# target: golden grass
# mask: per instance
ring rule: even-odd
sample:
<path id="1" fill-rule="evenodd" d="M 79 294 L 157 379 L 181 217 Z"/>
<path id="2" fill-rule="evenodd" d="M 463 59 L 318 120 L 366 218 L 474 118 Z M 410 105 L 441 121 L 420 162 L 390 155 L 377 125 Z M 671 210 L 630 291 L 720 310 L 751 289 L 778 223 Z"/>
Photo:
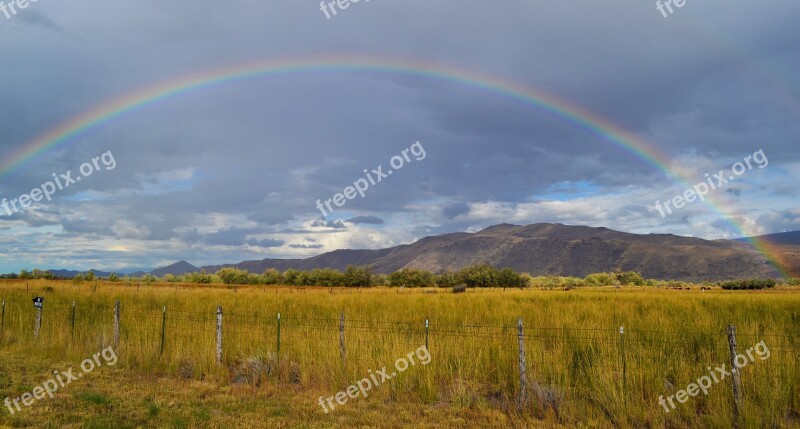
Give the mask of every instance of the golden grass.
<path id="1" fill-rule="evenodd" d="M 236 415 L 286 404 L 303 412 L 279 414 L 274 421 L 287 426 L 336 427 L 344 424 L 383 427 L 421 426 L 430 423 L 417 418 L 430 414 L 431 424 L 470 417 L 504 426 L 531 425 L 654 427 L 730 427 L 733 413 L 731 386 L 726 380 L 667 414 L 658 403 L 659 394 L 668 396 L 707 373 L 706 367 L 729 362 L 725 329 L 729 323 L 737 326 L 740 353 L 763 339 L 772 355 L 741 369 L 744 403 L 742 426 L 797 427 L 800 398 L 798 354 L 800 350 L 800 292 L 791 289 L 751 292 L 654 290 L 642 288 L 601 288 L 566 291 L 473 290 L 456 296 L 444 290 L 355 289 L 195 286 L 167 284 L 132 286 L 116 284 L 39 281 L 0 283 L 0 296 L 7 301 L 0 350 L 10 363 L 33 357 L 49 362 L 79 362 L 113 343 L 113 302 L 121 301 L 121 338 L 114 378 L 101 383 L 115 409 L 142 408 L 113 387 L 133 391 L 136 398 L 157 394 L 151 383 L 174 386 L 178 405 L 198 400 L 187 385 L 207 386 L 206 405 L 224 410 L 204 420 L 177 413 L 190 426 L 224 427 Z M 373 391 L 370 399 L 355 398 L 326 416 L 316 402 L 319 396 L 329 396 L 360 379 L 425 344 L 424 319 L 429 318 L 430 365 L 413 367 Z M 514 402 L 519 389 L 516 318 L 524 318 L 530 403 L 519 413 Z M 216 365 L 215 350 L 216 306 L 224 309 L 224 365 Z M 32 339 L 34 314 L 31 298 L 39 294 L 46 299 L 40 338 Z M 339 314 L 346 314 L 346 360 L 342 364 L 339 348 Z M 171 424 L 161 415 L 130 426 L 160 427 Z M 39 415 L 58 426 L 63 418 L 37 404 Z M 17 395 L 25 391 L 16 385 L 4 386 L 0 379 L 0 396 Z M 165 353 L 160 354 L 163 305 L 167 306 Z M 13 424 L 30 416 L 8 417 L 4 407 L 0 423 Z M 277 353 L 277 313 L 281 313 L 281 354 Z M 71 302 L 77 302 L 74 335 L 71 323 Z M 270 369 L 268 374 L 253 370 L 253 362 Z M 618 327 L 625 326 L 624 348 Z M 47 379 L 47 370 L 32 378 Z"/>

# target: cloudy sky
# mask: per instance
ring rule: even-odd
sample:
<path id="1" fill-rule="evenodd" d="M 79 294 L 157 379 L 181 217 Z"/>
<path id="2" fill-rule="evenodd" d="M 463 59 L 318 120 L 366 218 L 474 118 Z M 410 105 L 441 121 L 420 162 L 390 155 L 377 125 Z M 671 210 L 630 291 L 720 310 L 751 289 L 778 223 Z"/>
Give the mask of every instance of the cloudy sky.
<path id="1" fill-rule="evenodd" d="M 209 2 L 205 0 L 40 0 L 21 10 L 2 0 L 8 15 L 0 9 L 0 165 L 0 197 L 29 205 L 27 210 L 0 209 L 0 273 L 25 268 L 117 269 L 157 267 L 183 259 L 198 265 L 256 259 L 305 257 L 341 248 L 382 248 L 445 232 L 474 231 L 496 223 L 556 222 L 600 226 L 637 233 L 665 232 L 708 238 L 729 238 L 752 234 L 800 230 L 797 181 L 800 176 L 800 4 L 795 0 L 706 2 L 690 0 L 665 18 L 653 1 L 576 1 L 374 0 L 323 13 L 317 1 L 295 0 Z M 406 62 L 529 89 L 578 108 L 622 129 L 668 156 L 668 173 L 598 134 L 552 111 L 490 88 L 447 77 L 379 67 L 311 67 L 298 72 L 264 74 L 194 88 L 98 123 L 17 165 L 15 156 L 47 133 L 106 104 L 191 75 L 256 63 L 327 60 L 344 64 L 354 56 L 378 64 Z M 683 193 L 687 187 L 676 175 L 694 184 L 750 156 L 764 150 L 735 181 L 710 192 L 718 207 L 696 201 L 663 217 L 653 204 Z M 70 170 L 73 181 L 83 167 L 89 174 L 52 193 L 51 202 L 35 191 Z M 373 181 L 362 197 L 338 199 L 334 196 L 370 174 Z M 376 168 L 393 173 L 377 181 Z"/>

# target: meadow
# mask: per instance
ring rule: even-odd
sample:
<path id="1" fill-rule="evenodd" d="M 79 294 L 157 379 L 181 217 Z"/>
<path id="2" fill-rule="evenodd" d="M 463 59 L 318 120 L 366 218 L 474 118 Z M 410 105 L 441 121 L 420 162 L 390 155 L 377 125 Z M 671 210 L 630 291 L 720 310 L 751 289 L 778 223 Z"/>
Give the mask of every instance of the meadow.
<path id="1" fill-rule="evenodd" d="M 351 288 L 197 285 L 163 283 L 135 285 L 115 282 L 0 281 L 0 296 L 5 302 L 0 330 L 0 399 L 18 396 L 50 377 L 54 370 L 66 370 L 114 343 L 114 307 L 120 301 L 120 330 L 116 366 L 99 370 L 12 416 L 4 406 L 0 412 L 0 425 L 15 427 L 687 427 L 800 427 L 800 289 L 784 287 L 762 291 L 676 290 L 648 287 L 590 287 L 568 290 L 472 289 L 457 295 L 446 289 Z M 672 395 L 730 359 L 726 327 L 735 324 L 739 354 L 763 340 L 770 354 L 741 369 L 741 406 L 737 413 L 730 379 L 723 380 L 667 413 L 657 398 Z M 374 389 L 367 398 L 356 398 L 326 414 L 318 403 L 320 397 L 327 398 L 427 344 L 431 359 L 428 365 L 416 365 Z M 45 297 L 40 333 L 34 337 L 36 311 L 31 300 L 35 296 Z M 523 320 L 526 385 L 521 387 L 519 319 Z M 222 306 L 222 361 L 217 360 L 217 308 Z"/>

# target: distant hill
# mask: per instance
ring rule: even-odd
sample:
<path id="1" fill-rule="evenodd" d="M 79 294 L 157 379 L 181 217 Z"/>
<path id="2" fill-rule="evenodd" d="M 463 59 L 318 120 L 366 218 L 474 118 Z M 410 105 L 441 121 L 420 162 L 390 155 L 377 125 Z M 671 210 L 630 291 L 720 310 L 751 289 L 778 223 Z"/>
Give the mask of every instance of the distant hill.
<path id="1" fill-rule="evenodd" d="M 767 246 L 761 246 L 769 252 L 769 256 L 780 262 L 781 266 L 788 267 L 788 274 L 794 277 L 800 277 L 800 231 L 795 231 L 759 236 L 755 238 Z M 749 239 L 745 238 L 737 241 L 749 242 Z"/>
<path id="2" fill-rule="evenodd" d="M 84 275 L 90 272 L 94 273 L 95 277 L 102 278 L 106 278 L 113 272 L 109 272 L 96 270 L 81 271 L 73 270 L 56 269 L 58 270 L 48 270 L 57 278 L 61 278 L 70 279 L 74 278 L 78 274 Z M 132 272 L 112 271 L 120 277 L 127 275 L 131 277 L 139 277 L 143 276 L 148 273 L 142 271 Z"/>
<path id="3" fill-rule="evenodd" d="M 411 244 L 376 250 L 337 250 L 305 259 L 267 259 L 198 268 L 185 260 L 150 272 L 154 276 L 181 275 L 202 270 L 212 273 L 224 267 L 235 267 L 257 273 L 273 268 L 284 271 L 290 268 L 305 270 L 328 268 L 343 270 L 349 265 L 368 265 L 374 272 L 387 274 L 405 268 L 418 268 L 436 272 L 455 271 L 469 265 L 487 263 L 498 268 L 507 267 L 534 275 L 554 275 L 583 277 L 592 273 L 620 270 L 641 272 L 646 278 L 691 280 L 695 281 L 778 276 L 778 272 L 766 256 L 779 261 L 796 276 L 800 273 L 800 231 L 766 235 L 758 238 L 770 244 L 766 254 L 748 244 L 748 239 L 728 240 L 709 240 L 665 234 L 631 234 L 600 227 L 540 223 L 529 225 L 497 224 L 475 233 L 453 233 L 427 237 Z M 54 275 L 65 278 L 73 278 L 79 271 L 53 270 Z M 106 277 L 111 273 L 95 270 L 95 276 Z M 146 272 L 128 273 L 132 277 L 142 277 Z"/>
<path id="4" fill-rule="evenodd" d="M 194 272 L 199 271 L 199 268 L 185 261 L 180 261 L 176 263 L 162 268 L 160 268 L 152 271 L 149 273 L 157 277 L 163 277 L 168 274 L 174 275 L 176 276 Z"/>
<path id="5" fill-rule="evenodd" d="M 754 238 L 772 243 L 772 244 L 783 245 L 791 245 L 800 246 L 800 231 L 795 231 L 791 232 L 785 232 L 759 236 Z M 750 238 L 741 238 L 737 241 L 748 241 Z"/>
<path id="6" fill-rule="evenodd" d="M 269 268 L 284 270 L 291 268 L 306 270 L 317 268 L 345 269 L 347 265 L 370 265 L 376 273 L 390 273 L 403 268 L 419 268 L 435 272 L 454 271 L 473 264 L 487 263 L 499 268 L 508 267 L 535 275 L 585 276 L 591 273 L 617 270 L 641 272 L 645 277 L 658 279 L 713 280 L 752 277 L 775 276 L 777 272 L 762 255 L 745 243 L 733 240 L 709 240 L 665 234 L 631 234 L 603 228 L 542 223 L 522 226 L 505 224 L 493 226 L 475 233 L 456 233 L 426 237 L 412 244 L 377 250 L 337 250 L 306 259 L 284 260 L 269 259 L 203 268 L 211 273 L 223 267 L 231 266 L 259 273 Z"/>
<path id="7" fill-rule="evenodd" d="M 74 277 L 79 274 L 85 274 L 91 272 L 93 272 L 96 277 L 107 277 L 111 274 L 109 272 L 94 270 L 83 271 L 67 270 L 60 269 L 58 270 L 50 270 L 53 275 L 58 278 L 65 278 L 70 279 Z"/>

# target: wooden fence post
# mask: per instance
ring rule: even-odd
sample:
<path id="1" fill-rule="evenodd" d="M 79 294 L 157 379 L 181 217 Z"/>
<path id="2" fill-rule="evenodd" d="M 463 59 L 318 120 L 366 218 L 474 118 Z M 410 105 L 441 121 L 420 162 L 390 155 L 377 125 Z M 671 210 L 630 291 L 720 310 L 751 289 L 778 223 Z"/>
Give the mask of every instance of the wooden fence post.
<path id="1" fill-rule="evenodd" d="M 165 337 L 166 315 L 167 309 L 166 304 L 163 308 L 162 319 L 161 343 L 160 346 L 160 356 L 163 355 L 165 343 Z"/>
<path id="2" fill-rule="evenodd" d="M 429 320 L 427 317 L 425 320 L 425 347 L 427 352 L 430 353 L 429 344 Z"/>
<path id="3" fill-rule="evenodd" d="M 277 315 L 277 356 L 280 357 L 281 343 L 281 315 L 279 312 Z"/>
<path id="4" fill-rule="evenodd" d="M 345 315 L 343 311 L 340 316 L 339 330 L 340 336 L 340 353 L 343 363 L 346 359 L 345 334 Z"/>
<path id="5" fill-rule="evenodd" d="M 74 301 L 72 302 L 71 315 L 71 338 L 74 343 L 75 320 L 76 310 L 76 302 Z"/>
<path id="6" fill-rule="evenodd" d="M 527 383 L 526 370 L 527 368 L 525 351 L 523 322 L 522 318 L 518 318 L 518 333 L 519 355 L 519 374 L 520 388 L 518 402 L 518 411 L 522 411 L 527 401 Z"/>
<path id="7" fill-rule="evenodd" d="M 120 301 L 116 301 L 114 311 L 114 349 L 117 349 L 118 347 L 120 335 Z"/>
<path id="8" fill-rule="evenodd" d="M 36 317 L 34 329 L 34 338 L 38 338 L 40 331 L 41 327 L 42 315 L 42 307 L 37 307 L 36 310 Z"/>
<path id="9" fill-rule="evenodd" d="M 742 410 L 741 395 L 741 381 L 739 372 L 736 365 L 737 350 L 736 335 L 736 329 L 735 325 L 729 325 L 727 329 L 727 335 L 729 344 L 732 380 L 732 384 L 734 400 L 734 426 L 738 427 L 739 416 L 740 416 Z"/>
<path id="10" fill-rule="evenodd" d="M 217 311 L 217 319 L 216 342 L 216 355 L 217 363 L 220 364 L 222 363 L 223 351 L 223 330 L 222 332 L 223 324 L 223 311 L 221 306 L 218 306 Z"/>
<path id="11" fill-rule="evenodd" d="M 0 318 L 0 330 L 4 329 L 5 310 L 5 306 L 6 302 L 4 298 L 2 301 L 2 315 Z"/>
<path id="12" fill-rule="evenodd" d="M 619 327 L 620 341 L 620 348 L 622 364 L 622 378 L 623 396 L 625 405 L 627 406 L 627 368 L 625 352 L 625 335 L 624 326 Z"/>

